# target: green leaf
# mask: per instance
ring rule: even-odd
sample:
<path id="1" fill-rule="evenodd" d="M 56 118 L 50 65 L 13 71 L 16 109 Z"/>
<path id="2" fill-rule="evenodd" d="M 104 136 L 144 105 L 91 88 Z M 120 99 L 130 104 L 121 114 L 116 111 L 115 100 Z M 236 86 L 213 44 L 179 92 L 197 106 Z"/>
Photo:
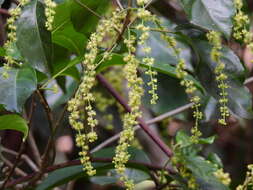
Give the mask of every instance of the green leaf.
<path id="1" fill-rule="evenodd" d="M 180 80 L 173 78 L 161 73 L 160 73 L 156 76 L 158 84 L 157 90 L 157 94 L 159 98 L 156 104 L 151 106 L 150 102 L 151 96 L 149 93 L 145 93 L 143 98 L 143 102 L 146 107 L 150 109 L 157 115 L 159 115 L 187 104 L 188 102 L 189 104 L 189 99 L 186 93 L 185 94 L 185 89 L 180 84 Z M 143 74 L 142 77 L 144 81 L 144 86 L 145 92 L 149 92 L 147 91 L 150 90 L 150 86 L 146 85 L 150 80 L 150 76 Z M 177 114 L 177 118 L 184 119 L 183 114 L 179 114 L 178 116 Z M 168 90 L 168 86 L 169 88 L 171 90 Z"/>
<path id="2" fill-rule="evenodd" d="M 49 31 L 45 27 L 45 22 L 46 18 L 44 14 L 44 5 L 38 0 L 32 0 L 24 9 L 20 17 L 17 22 L 17 46 L 21 54 L 28 63 L 34 68 L 42 72 L 48 73 L 51 67 L 52 59 L 52 50 L 51 35 Z"/>
<path id="3" fill-rule="evenodd" d="M 100 19 L 88 10 L 86 7 L 94 11 L 98 14 L 103 16 L 103 15 L 106 11 L 110 2 L 111 1 L 105 0 L 101 0 L 97 1 L 91 0 L 70 0 L 71 4 L 70 5 L 70 12 L 71 20 L 76 31 L 80 32 L 86 35 L 88 35 L 95 30 L 97 24 Z"/>
<path id="4" fill-rule="evenodd" d="M 119 181 L 120 176 L 118 175 L 114 169 L 107 171 L 107 174 L 109 174 L 109 176 L 95 176 L 90 178 L 90 181 L 96 184 L 103 185 L 113 184 Z M 135 184 L 150 178 L 150 176 L 145 172 L 141 170 L 137 169 L 132 169 L 127 168 L 125 174 L 131 181 L 132 179 Z"/>
<path id="5" fill-rule="evenodd" d="M 13 114 L 8 115 L 0 116 L 0 130 L 5 130 L 9 129 L 10 130 L 14 130 L 19 131 L 23 133 L 23 139 L 24 141 L 27 137 L 28 133 L 28 126 L 26 120 L 25 120 L 21 117 L 19 115 Z"/>
<path id="6" fill-rule="evenodd" d="M 52 172 L 48 175 L 36 189 L 37 190 L 47 190 L 52 189 L 52 188 L 68 182 L 69 181 L 70 181 L 73 179 L 77 179 L 81 177 L 84 177 L 85 175 L 84 171 L 82 170 L 82 166 L 78 165 L 79 166 L 72 166 L 64 168 L 59 169 Z"/>
<path id="7" fill-rule="evenodd" d="M 23 67 L 25 68 L 16 69 L 12 69 L 8 70 L 9 77 L 8 79 L 2 78 L 2 72 L 6 71 L 2 68 L 0 68 L 0 95 L 1 93 L 0 100 L 0 104 L 3 104 L 6 110 L 11 111 L 22 112 L 23 105 L 33 92 L 36 90 L 37 86 L 37 82 L 36 73 L 33 69 L 28 67 Z"/>
<path id="8" fill-rule="evenodd" d="M 81 166 L 72 166 L 64 168 L 59 169 L 52 172 L 42 182 L 35 190 L 48 190 L 72 180 L 84 177 L 87 177 Z M 97 176 L 91 178 L 91 181 L 98 184 L 106 184 L 113 183 L 118 181 L 119 177 L 115 172 L 113 164 L 109 163 L 93 163 L 93 165 L 97 171 Z M 145 167 L 144 168 L 135 164 L 127 164 L 128 170 L 127 168 L 126 175 L 137 182 L 150 178 L 146 171 L 147 171 Z M 131 155 L 131 160 L 137 161 L 141 161 L 145 163 L 150 163 L 150 161 L 144 152 L 138 149 L 130 148 L 129 151 Z M 105 148 L 93 154 L 93 158 L 94 157 L 113 158 L 115 152 L 115 148 Z M 111 177 L 105 176 L 110 173 Z"/>
<path id="9" fill-rule="evenodd" d="M 216 153 L 210 152 L 208 155 L 207 159 L 212 163 L 216 165 L 220 168 L 223 168 L 223 164 L 220 158 Z"/>
<path id="10" fill-rule="evenodd" d="M 215 177 L 213 173 L 217 170 L 212 163 L 210 163 L 203 159 L 202 157 L 198 156 L 194 157 L 185 155 L 185 162 L 186 166 L 192 173 L 194 175 L 201 190 L 229 190 L 229 188 L 223 184 Z"/>
<path id="11" fill-rule="evenodd" d="M 58 5 L 56 9 L 56 13 L 54 17 L 54 20 L 52 34 L 52 41 L 57 44 L 68 49 L 71 52 L 78 53 L 76 54 L 80 55 L 84 53 L 85 45 L 86 47 L 87 38 L 86 36 L 80 33 L 75 30 L 71 21 L 70 11 L 71 9 L 71 1 L 65 1 L 67 2 Z"/>
<path id="12" fill-rule="evenodd" d="M 154 66 L 153 64 L 151 67 L 152 69 L 157 71 L 158 72 L 162 73 L 174 78 L 177 78 L 176 72 L 176 68 L 168 63 L 161 63 L 155 60 Z M 105 61 L 98 66 L 97 71 L 98 72 L 100 72 L 111 66 L 118 65 L 122 65 L 126 64 L 123 60 L 123 55 L 113 53 L 112 55 L 112 59 L 108 60 Z M 190 75 L 188 75 L 188 78 L 192 80 L 193 80 L 194 83 L 201 91 L 203 88 L 199 82 Z M 144 68 L 149 68 L 149 66 L 145 64 L 141 63 L 140 66 Z"/>
<path id="13" fill-rule="evenodd" d="M 227 83 L 229 84 L 230 88 L 227 89 L 228 95 L 228 106 L 231 111 L 238 116 L 244 118 L 252 118 L 253 114 L 252 113 L 252 98 L 250 93 L 248 89 L 244 86 L 243 81 L 244 83 L 245 70 L 241 63 L 239 59 L 229 48 L 223 47 L 222 50 L 222 61 L 225 65 L 224 71 L 228 76 Z M 199 41 L 195 40 L 195 43 L 199 53 L 201 59 L 201 63 L 199 65 L 197 74 L 201 83 L 207 92 L 216 99 L 217 102 L 220 98 L 220 94 L 219 96 L 220 90 L 216 80 L 214 71 L 217 64 L 211 60 L 210 56 L 210 52 L 212 48 L 207 42 L 203 41 Z"/>
<path id="14" fill-rule="evenodd" d="M 231 34 L 232 30 L 232 17 L 234 16 L 235 10 L 233 5 L 233 1 L 227 0 L 180 0 L 181 4 L 187 15 L 191 23 L 195 25 L 203 28 L 209 30 L 214 30 L 222 32 L 227 38 L 229 38 Z"/>
<path id="15" fill-rule="evenodd" d="M 180 146 L 180 147 L 184 147 L 192 145 L 192 143 L 189 136 L 182 130 L 181 130 L 177 132 L 176 139 L 177 144 L 181 145 Z"/>
<path id="16" fill-rule="evenodd" d="M 170 65 L 174 65 L 174 66 L 178 64 L 178 59 L 173 49 L 168 47 L 168 43 L 164 41 L 161 37 L 159 32 L 150 32 L 150 36 L 147 40 L 145 46 L 147 45 L 148 46 L 152 48 L 152 50 L 149 56 L 154 58 L 157 63 L 165 65 L 169 64 Z M 181 49 L 180 56 L 182 59 L 183 57 L 186 63 L 187 69 L 188 70 L 193 71 L 193 69 L 191 63 L 192 56 L 191 53 L 191 49 L 189 45 L 185 43 L 185 39 L 182 39 L 182 35 L 181 35 L 170 33 L 169 35 L 174 37 L 177 41 L 177 47 Z M 141 59 L 141 58 L 146 57 L 146 54 L 142 51 L 143 45 L 139 45 L 137 51 L 137 57 Z M 170 29 L 171 27 L 167 22 L 166 26 Z"/>
<path id="17" fill-rule="evenodd" d="M 200 144 L 213 144 L 214 140 L 215 142 L 216 136 L 211 136 L 207 138 L 200 138 L 199 141 Z"/>
<path id="18" fill-rule="evenodd" d="M 6 55 L 6 51 L 5 48 L 1 47 L 0 48 L 0 56 L 5 56 Z"/>
<path id="19" fill-rule="evenodd" d="M 53 60 L 54 64 L 52 66 L 53 74 L 51 75 L 56 75 L 59 73 L 61 73 L 57 76 L 69 76 L 73 78 L 78 81 L 80 80 L 80 74 L 75 65 L 69 66 L 69 65 L 72 61 L 70 52 L 66 49 L 58 45 L 55 45 L 54 43 L 53 50 L 54 48 Z"/>

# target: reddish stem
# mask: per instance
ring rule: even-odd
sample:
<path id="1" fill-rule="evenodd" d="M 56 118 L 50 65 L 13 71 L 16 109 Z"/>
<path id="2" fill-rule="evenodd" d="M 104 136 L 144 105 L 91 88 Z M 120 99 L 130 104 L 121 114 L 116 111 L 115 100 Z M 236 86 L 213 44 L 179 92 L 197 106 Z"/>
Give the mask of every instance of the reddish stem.
<path id="1" fill-rule="evenodd" d="M 173 153 L 169 147 L 157 136 L 150 130 L 148 126 L 143 119 L 139 118 L 137 119 L 138 121 L 140 126 L 145 132 L 160 148 L 168 157 L 172 157 L 173 155 Z M 131 108 L 129 107 L 127 103 L 122 97 L 111 85 L 101 74 L 98 74 L 97 77 L 98 80 L 110 93 L 124 108 L 127 112 L 131 112 Z"/>

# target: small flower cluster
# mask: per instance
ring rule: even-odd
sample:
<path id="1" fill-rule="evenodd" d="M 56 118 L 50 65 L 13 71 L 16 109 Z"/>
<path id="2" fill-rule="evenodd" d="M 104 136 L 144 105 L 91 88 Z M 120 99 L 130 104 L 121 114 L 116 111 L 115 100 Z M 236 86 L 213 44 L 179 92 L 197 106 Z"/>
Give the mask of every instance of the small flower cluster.
<path id="1" fill-rule="evenodd" d="M 11 16 L 7 19 L 7 27 L 9 31 L 8 34 L 8 39 L 4 45 L 5 49 L 12 49 L 12 45 L 16 42 L 17 39 L 16 34 L 16 29 L 17 29 L 15 25 L 15 21 L 17 20 L 21 13 L 21 8 L 26 5 L 29 1 L 30 0 L 21 0 L 19 3 L 19 5 L 13 9 L 12 8 L 9 12 Z M 9 55 L 7 55 L 3 58 L 5 58 L 6 62 L 4 65 L 4 71 L 2 74 L 4 78 L 8 78 L 9 77 L 8 72 L 12 65 L 16 63 L 14 59 Z"/>
<path id="2" fill-rule="evenodd" d="M 226 120 L 226 119 L 230 114 L 229 115 L 229 110 L 227 106 L 228 98 L 227 99 L 228 94 L 225 90 L 229 88 L 229 86 L 226 82 L 227 78 L 228 78 L 226 74 L 224 73 L 225 65 L 221 60 L 222 53 L 221 50 L 222 46 L 221 41 L 221 36 L 219 32 L 214 31 L 210 31 L 207 35 L 207 37 L 209 41 L 212 45 L 213 47 L 211 53 L 211 59 L 218 64 L 216 65 L 215 69 L 216 79 L 218 83 L 218 87 L 220 90 L 220 95 L 221 97 L 219 101 L 220 105 L 221 105 L 220 110 L 221 115 L 221 119 L 218 120 L 219 124 L 226 126 L 227 125 Z"/>
<path id="3" fill-rule="evenodd" d="M 236 9 L 236 13 L 233 19 L 234 21 L 233 32 L 233 36 L 236 40 L 240 40 L 244 42 L 250 49 L 252 52 L 253 50 L 253 46 L 252 39 L 253 35 L 247 28 L 247 27 L 250 23 L 250 20 L 248 16 L 242 10 L 243 5 L 243 1 L 241 0 L 234 0 L 234 6 Z"/>
<path id="4" fill-rule="evenodd" d="M 95 80 L 96 70 L 97 64 L 95 64 L 96 58 L 98 54 L 98 47 L 102 42 L 105 36 L 118 22 L 116 14 L 112 14 L 115 16 L 109 19 L 103 19 L 98 26 L 95 33 L 91 34 L 90 39 L 88 43 L 86 48 L 87 52 L 84 56 L 84 60 L 82 64 L 85 69 L 82 79 L 82 81 L 76 93 L 74 98 L 69 101 L 68 106 L 68 111 L 70 112 L 69 121 L 71 125 L 77 132 L 76 138 L 76 142 L 77 146 L 81 148 L 81 151 L 79 152 L 80 160 L 84 167 L 84 169 L 89 176 L 95 175 L 96 172 L 91 164 L 90 158 L 88 154 L 89 150 L 88 144 L 93 142 L 97 139 L 97 135 L 94 130 L 94 129 L 98 122 L 95 118 L 96 114 L 92 107 L 92 103 L 95 99 L 91 91 L 95 84 Z M 109 57 L 105 53 L 102 61 Z M 87 123 L 87 127 L 84 126 L 84 123 Z"/>
<path id="5" fill-rule="evenodd" d="M 56 3 L 51 0 L 45 0 L 45 6 L 46 4 L 45 10 L 45 14 L 47 19 L 45 25 L 48 30 L 51 31 L 53 27 L 52 25 L 54 20 L 55 11 Z"/>
<path id="6" fill-rule="evenodd" d="M 218 169 L 214 172 L 214 176 L 218 178 L 224 185 L 229 186 L 231 182 L 230 176 L 229 173 L 225 173 L 221 167 L 220 169 Z"/>
<path id="7" fill-rule="evenodd" d="M 193 116 L 195 119 L 195 123 L 192 129 L 191 130 L 192 135 L 191 137 L 191 141 L 194 143 L 198 143 L 199 139 L 199 137 L 203 134 L 198 130 L 199 122 L 203 117 L 203 115 L 201 111 L 200 110 L 200 105 L 201 107 L 200 100 L 201 100 L 199 96 L 194 94 L 197 90 L 197 88 L 195 86 L 193 81 L 186 78 L 188 74 L 187 73 L 185 70 L 186 68 L 185 60 L 184 59 L 180 59 L 178 64 L 177 65 L 176 69 L 177 77 L 182 80 L 180 84 L 185 87 L 185 90 L 187 94 L 191 97 L 190 100 L 193 104 L 194 103 L 192 107 L 194 108 Z"/>
<path id="8" fill-rule="evenodd" d="M 245 14 L 244 14 L 242 10 L 243 4 L 242 0 L 234 0 L 234 5 L 236 9 L 236 13 L 233 19 L 234 19 L 234 24 L 233 31 L 234 29 L 233 37 L 238 40 L 242 40 L 247 44 L 251 41 L 252 37 L 252 35 L 247 29 L 247 25 L 248 25 L 250 21 L 248 16 Z"/>
<path id="9" fill-rule="evenodd" d="M 137 4 L 138 6 L 142 6 L 146 5 L 149 1 L 150 0 L 137 0 Z"/>
<path id="10" fill-rule="evenodd" d="M 137 69 L 139 65 L 139 62 L 134 55 L 136 48 L 133 46 L 136 40 L 135 36 L 129 34 L 129 38 L 124 40 L 124 42 L 129 50 L 128 54 L 124 56 L 124 60 L 127 64 L 125 65 L 124 70 L 125 77 L 128 83 L 129 93 L 129 101 L 128 103 L 131 108 L 131 112 L 124 115 L 123 122 L 123 130 L 120 136 L 119 144 L 116 149 L 115 155 L 113 159 L 114 164 L 117 172 L 121 175 L 120 180 L 122 180 L 126 186 L 127 190 L 132 190 L 134 187 L 133 181 L 128 179 L 128 177 L 124 175 L 126 168 L 125 164 L 126 164 L 130 157 L 130 155 L 128 152 L 128 148 L 130 144 L 134 139 L 134 132 L 133 128 L 137 123 L 136 119 L 142 115 L 139 109 L 141 102 L 141 97 L 143 94 L 143 90 L 142 86 L 143 82 L 141 78 L 137 75 Z"/>
<path id="11" fill-rule="evenodd" d="M 245 180 L 243 184 L 238 186 L 236 189 L 237 190 L 245 190 L 252 189 L 253 187 L 253 164 L 249 165 L 248 166 L 248 170 L 250 171 L 247 171 Z M 251 188 L 248 188 L 249 187 Z"/>
<path id="12" fill-rule="evenodd" d="M 195 178 L 187 168 L 183 166 L 182 165 L 179 169 L 179 172 L 182 176 L 183 177 L 187 179 L 188 183 L 188 185 L 187 183 L 189 189 L 196 190 L 200 189 L 199 188 L 198 184 L 197 183 Z"/>
<path id="13" fill-rule="evenodd" d="M 193 143 L 198 143 L 199 137 L 203 134 L 198 130 L 199 122 L 203 117 L 203 115 L 201 111 L 200 110 L 200 105 L 201 107 L 200 100 L 201 100 L 199 96 L 195 94 L 197 90 L 192 80 L 188 79 L 188 73 L 184 70 L 186 70 L 186 64 L 184 59 L 180 58 L 179 57 L 181 49 L 177 48 L 177 43 L 174 37 L 164 34 L 161 35 L 162 39 L 163 39 L 167 42 L 169 47 L 172 48 L 175 54 L 178 58 L 178 60 L 179 60 L 177 65 L 176 68 L 177 77 L 181 80 L 180 84 L 184 87 L 186 92 L 190 97 L 190 101 L 193 103 L 194 103 L 192 107 L 194 109 L 193 116 L 195 118 L 195 122 L 193 127 L 191 131 L 192 134 L 191 139 Z"/>
<path id="14" fill-rule="evenodd" d="M 156 104 L 157 100 L 158 100 L 158 96 L 156 92 L 157 90 L 157 77 L 156 79 L 157 72 L 152 70 L 152 64 L 153 66 L 155 59 L 149 56 L 148 56 L 152 50 L 151 47 L 146 44 L 146 40 L 148 39 L 150 35 L 149 33 L 150 27 L 144 26 L 143 22 L 142 24 L 137 25 L 136 29 L 142 31 L 142 33 L 138 42 L 138 44 L 143 46 L 143 51 L 146 55 L 147 56 L 142 59 L 142 62 L 148 66 L 148 70 L 144 73 L 150 76 L 150 80 L 147 85 L 151 87 L 151 90 L 148 91 L 149 93 L 152 97 L 150 101 L 151 104 Z"/>

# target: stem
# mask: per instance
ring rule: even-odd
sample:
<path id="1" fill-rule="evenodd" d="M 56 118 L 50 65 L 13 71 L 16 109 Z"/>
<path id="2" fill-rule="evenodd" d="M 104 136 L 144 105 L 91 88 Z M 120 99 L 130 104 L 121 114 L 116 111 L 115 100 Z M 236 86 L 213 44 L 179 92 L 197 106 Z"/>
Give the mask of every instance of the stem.
<path id="1" fill-rule="evenodd" d="M 21 157 L 34 171 L 38 171 L 38 167 L 36 165 L 27 155 L 23 154 Z M 12 155 L 18 156 L 18 153 L 17 152 L 4 147 L 1 147 L 1 149 L 2 151 Z"/>
<path id="2" fill-rule="evenodd" d="M 0 189 L 0 190 L 4 190 L 9 180 L 15 171 L 16 168 L 21 158 L 22 154 L 24 150 L 24 141 L 22 141 L 21 146 L 20 148 L 14 164 L 13 165 L 13 166 L 10 171 L 8 175 L 2 185 Z"/>
<path id="3" fill-rule="evenodd" d="M 153 134 L 153 133 L 149 128 L 147 124 L 140 118 L 137 118 L 138 121 L 140 126 L 145 132 L 160 148 L 168 157 L 172 157 L 173 155 L 172 151 L 171 150 L 160 138 Z M 131 108 L 129 107 L 127 103 L 113 87 L 108 82 L 101 74 L 98 74 L 97 77 L 98 80 L 111 94 L 124 108 L 127 112 L 131 112 Z"/>
<path id="4" fill-rule="evenodd" d="M 6 16 L 10 17 L 11 15 L 10 14 L 6 9 L 0 8 L 0 14 L 6 15 Z"/>
<path id="5" fill-rule="evenodd" d="M 192 107 L 193 103 L 188 103 L 190 104 L 187 104 L 174 110 L 170 111 L 152 119 L 149 120 L 145 123 L 148 125 L 150 125 L 163 120 L 174 115 L 176 115 Z M 120 133 L 119 133 L 115 135 L 106 140 L 102 143 L 91 150 L 91 153 L 97 152 L 99 150 L 105 147 L 115 141 L 119 139 L 120 137 Z M 134 131 L 136 131 L 140 129 L 140 126 L 135 126 L 134 129 Z"/>
<path id="6" fill-rule="evenodd" d="M 9 168 L 12 168 L 13 167 L 13 163 L 7 159 L 2 155 L 0 155 L 1 162 L 2 160 L 5 165 L 9 166 Z M 15 171 L 16 174 L 24 177 L 24 176 L 28 175 L 28 174 L 24 172 L 24 171 L 17 167 L 16 166 Z"/>
<path id="7" fill-rule="evenodd" d="M 58 169 L 65 168 L 71 166 L 81 165 L 80 161 L 78 160 L 74 160 L 55 165 L 45 168 L 45 172 L 48 173 L 54 171 Z M 7 184 L 6 187 L 7 188 L 11 187 L 17 184 L 23 183 L 31 179 L 39 173 L 40 172 L 35 172 L 33 173 L 28 175 L 24 177 L 19 178 Z M 130 160 L 128 163 L 128 164 L 132 164 L 141 165 L 146 167 L 151 170 L 159 170 L 163 169 L 163 166 L 160 166 L 147 163 L 138 161 L 134 161 Z M 93 162 L 104 163 L 110 163 L 112 162 L 112 158 L 91 158 L 92 163 Z M 176 173 L 173 169 L 169 168 L 167 168 L 167 171 L 172 175 Z"/>

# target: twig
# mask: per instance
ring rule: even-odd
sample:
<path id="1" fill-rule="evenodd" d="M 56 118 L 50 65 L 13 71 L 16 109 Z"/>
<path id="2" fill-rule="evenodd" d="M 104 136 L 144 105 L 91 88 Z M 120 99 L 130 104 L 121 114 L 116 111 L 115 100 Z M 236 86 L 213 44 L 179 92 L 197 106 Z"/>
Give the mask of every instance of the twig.
<path id="1" fill-rule="evenodd" d="M 2 185 L 0 189 L 0 190 L 4 190 L 9 180 L 13 174 L 15 170 L 15 169 L 17 166 L 19 162 L 23 152 L 25 146 L 24 141 L 22 141 L 21 146 L 20 148 L 14 164 L 13 165 L 13 166 L 10 171 Z"/>
<path id="2" fill-rule="evenodd" d="M 188 103 L 190 104 L 187 104 L 174 110 L 170 111 L 152 119 L 147 121 L 146 124 L 149 125 L 150 125 L 163 120 L 167 118 L 180 113 L 192 107 L 193 103 Z M 119 139 L 120 137 L 120 133 L 119 133 L 115 135 L 106 140 L 102 143 L 97 146 L 93 149 L 92 148 L 91 153 L 97 152 L 99 150 L 107 146 L 113 142 Z M 140 129 L 140 126 L 135 126 L 134 129 L 134 131 L 136 131 Z"/>
<path id="3" fill-rule="evenodd" d="M 4 157 L 5 156 L 0 155 L 1 159 L 5 164 L 11 168 L 13 167 L 13 165 L 9 160 Z M 16 166 L 15 171 L 16 174 L 24 177 L 24 176 L 28 175 L 28 174 L 24 172 L 24 171 L 17 167 Z"/>
<path id="4" fill-rule="evenodd" d="M 31 131 L 30 130 L 28 137 L 28 143 L 31 149 L 32 153 L 34 156 L 35 161 L 37 165 L 40 165 L 41 163 L 41 156 L 38 148 L 33 135 Z"/>
<path id="5" fill-rule="evenodd" d="M 36 90 L 37 95 L 38 94 L 41 104 L 42 104 L 47 116 L 48 121 L 50 129 L 51 129 L 52 132 L 53 130 L 53 125 L 54 121 L 52 112 L 51 111 L 50 107 L 45 97 L 44 98 L 44 94 L 43 96 L 41 92 L 42 91 Z"/>
<path id="6" fill-rule="evenodd" d="M 11 15 L 6 9 L 0 8 L 0 14 L 6 15 L 6 16 L 10 17 Z"/>
<path id="7" fill-rule="evenodd" d="M 71 166 L 81 165 L 80 160 L 73 160 L 71 161 L 70 161 L 52 166 L 45 168 L 45 172 L 49 173 L 50 172 L 55 171 L 55 170 Z M 7 188 L 14 186 L 14 185 L 22 183 L 27 181 L 31 179 L 38 174 L 38 172 L 34 172 L 34 173 L 28 175 L 24 177 L 19 178 L 15 180 L 14 180 L 6 185 Z M 127 164 L 128 165 L 134 164 L 137 165 L 141 165 L 150 169 L 151 170 L 159 170 L 163 169 L 163 167 L 158 165 L 151 164 L 143 162 L 130 160 Z M 110 163 L 112 162 L 112 158 L 91 158 L 92 163 L 93 162 L 104 163 Z M 167 168 L 167 170 L 171 175 L 176 174 L 176 173 L 177 172 L 170 168 Z"/>
<path id="8" fill-rule="evenodd" d="M 121 3 L 120 0 L 116 0 L 116 2 L 118 6 L 122 11 L 124 8 Z"/>
<path id="9" fill-rule="evenodd" d="M 27 155 L 23 154 L 22 154 L 21 158 L 35 171 L 38 171 L 38 167 L 36 165 Z M 17 152 L 4 147 L 1 147 L 1 150 L 4 152 L 8 153 L 12 155 L 18 156 L 18 153 Z"/>
<path id="10" fill-rule="evenodd" d="M 152 4 L 153 0 L 150 0 L 145 6 L 144 8 L 146 8 Z"/>
<path id="11" fill-rule="evenodd" d="M 29 183 L 28 185 L 30 186 L 34 185 L 34 183 L 42 177 L 44 173 L 46 167 L 47 167 L 49 160 L 49 155 L 52 145 L 53 147 L 54 141 L 54 134 L 55 128 L 53 116 L 52 112 L 46 99 L 41 93 L 39 90 L 36 90 L 37 95 L 38 94 L 41 104 L 42 104 L 47 116 L 48 121 L 50 129 L 51 129 L 51 133 L 52 133 L 49 138 L 44 152 L 42 156 L 40 166 L 40 170 Z"/>
<path id="12" fill-rule="evenodd" d="M 138 121 L 140 126 L 145 132 L 159 147 L 168 157 L 170 157 L 174 154 L 173 153 L 169 147 L 158 137 L 152 133 L 148 126 L 141 118 L 137 118 Z M 98 74 L 97 77 L 98 80 L 110 93 L 124 108 L 127 112 L 131 112 L 131 108 L 129 107 L 127 103 L 121 96 L 111 85 L 101 74 Z"/>
<path id="13" fill-rule="evenodd" d="M 253 77 L 251 77 L 249 78 L 244 81 L 244 85 L 247 85 L 253 82 Z"/>

